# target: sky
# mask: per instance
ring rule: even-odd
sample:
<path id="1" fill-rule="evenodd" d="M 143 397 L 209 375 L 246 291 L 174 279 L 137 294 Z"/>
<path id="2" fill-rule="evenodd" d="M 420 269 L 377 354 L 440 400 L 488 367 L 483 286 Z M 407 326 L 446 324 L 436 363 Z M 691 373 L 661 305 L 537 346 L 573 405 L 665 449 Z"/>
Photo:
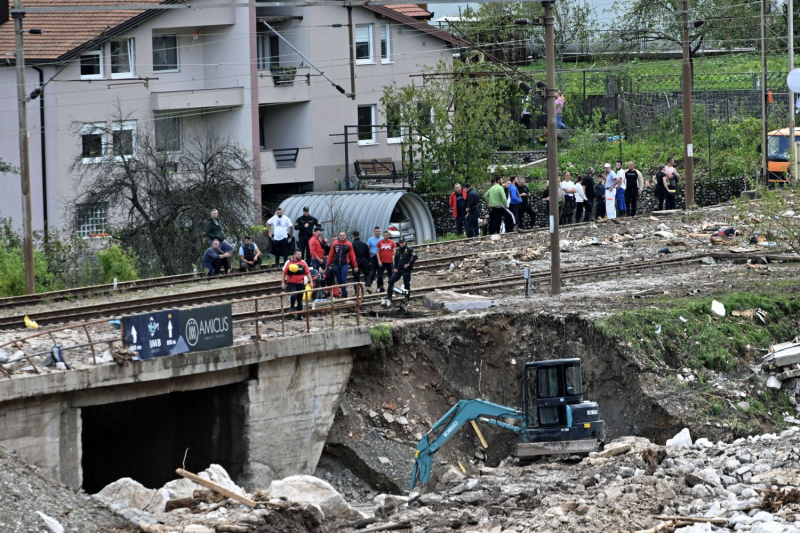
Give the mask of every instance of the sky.
<path id="1" fill-rule="evenodd" d="M 458 16 L 460 7 L 463 10 L 466 6 L 471 5 L 476 8 L 478 4 L 458 3 L 448 3 L 446 4 L 428 4 L 428 9 L 434 12 L 434 19 L 444 16 Z M 594 8 L 598 22 L 607 22 L 611 20 L 612 14 L 603 12 L 613 4 L 613 0 L 587 0 L 590 5 Z"/>

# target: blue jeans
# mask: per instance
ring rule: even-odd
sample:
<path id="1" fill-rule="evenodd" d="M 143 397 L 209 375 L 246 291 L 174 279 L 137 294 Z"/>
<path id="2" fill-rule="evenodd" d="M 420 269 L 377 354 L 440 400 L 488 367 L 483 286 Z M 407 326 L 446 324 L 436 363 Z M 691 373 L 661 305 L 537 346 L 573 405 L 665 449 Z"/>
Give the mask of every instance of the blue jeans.
<path id="1" fill-rule="evenodd" d="M 626 211 L 627 209 L 625 198 L 625 189 L 618 188 L 616 192 L 617 207 L 617 211 Z"/>
<path id="2" fill-rule="evenodd" d="M 333 267 L 335 275 L 337 279 L 337 284 L 344 285 L 347 281 L 347 277 L 349 269 L 349 265 L 346 264 L 342 265 L 335 265 L 334 263 Z M 343 287 L 340 289 L 342 297 L 347 297 L 347 287 Z"/>
<path id="3" fill-rule="evenodd" d="M 557 129 L 567 129 L 567 126 L 563 123 L 563 119 L 562 118 L 563 114 L 561 113 L 557 113 L 556 115 Z"/>

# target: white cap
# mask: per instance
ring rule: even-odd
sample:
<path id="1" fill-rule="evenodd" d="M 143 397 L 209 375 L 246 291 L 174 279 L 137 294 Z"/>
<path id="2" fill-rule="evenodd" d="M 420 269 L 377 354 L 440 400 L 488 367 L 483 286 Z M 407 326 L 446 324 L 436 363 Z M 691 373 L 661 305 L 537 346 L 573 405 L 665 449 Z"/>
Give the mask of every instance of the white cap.
<path id="1" fill-rule="evenodd" d="M 611 165 L 609 163 L 605 163 L 604 167 L 607 168 L 611 168 Z"/>

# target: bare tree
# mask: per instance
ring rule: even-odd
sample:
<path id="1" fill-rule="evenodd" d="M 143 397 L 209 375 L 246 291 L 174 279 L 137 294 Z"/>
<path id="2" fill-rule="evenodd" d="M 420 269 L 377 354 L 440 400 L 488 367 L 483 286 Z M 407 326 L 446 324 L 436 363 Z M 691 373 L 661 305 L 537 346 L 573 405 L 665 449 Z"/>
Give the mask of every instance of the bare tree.
<path id="1" fill-rule="evenodd" d="M 87 209 L 100 205 L 107 207 L 109 220 L 113 227 L 118 228 L 120 241 L 138 253 L 141 270 L 171 274 L 188 271 L 199 259 L 207 244 L 204 234 L 205 222 L 212 208 L 219 208 L 225 231 L 232 237 L 241 236 L 252 221 L 254 207 L 251 191 L 255 172 L 251 153 L 232 139 L 209 127 L 187 131 L 182 140 L 165 137 L 163 131 L 157 134 L 154 120 L 132 122 L 119 105 L 108 123 L 101 125 L 77 124 L 75 129 L 81 136 L 81 147 L 70 169 L 79 176 L 76 196 L 72 201 L 72 221 L 78 225 Z"/>

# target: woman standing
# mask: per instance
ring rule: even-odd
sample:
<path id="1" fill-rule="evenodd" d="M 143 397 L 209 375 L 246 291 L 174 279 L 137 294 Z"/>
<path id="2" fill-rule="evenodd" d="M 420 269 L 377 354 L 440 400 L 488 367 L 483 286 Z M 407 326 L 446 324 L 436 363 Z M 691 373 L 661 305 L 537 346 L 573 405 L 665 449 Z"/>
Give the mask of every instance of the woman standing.
<path id="1" fill-rule="evenodd" d="M 566 125 L 563 122 L 563 109 L 565 105 L 565 99 L 562 92 L 559 89 L 557 92 L 557 97 L 555 103 L 556 115 L 557 129 L 567 129 Z"/>
<path id="2" fill-rule="evenodd" d="M 575 223 L 584 222 L 588 221 L 591 209 L 591 204 L 587 198 L 586 191 L 582 182 L 576 180 L 575 187 L 575 199 L 576 203 L 575 216 Z"/>

